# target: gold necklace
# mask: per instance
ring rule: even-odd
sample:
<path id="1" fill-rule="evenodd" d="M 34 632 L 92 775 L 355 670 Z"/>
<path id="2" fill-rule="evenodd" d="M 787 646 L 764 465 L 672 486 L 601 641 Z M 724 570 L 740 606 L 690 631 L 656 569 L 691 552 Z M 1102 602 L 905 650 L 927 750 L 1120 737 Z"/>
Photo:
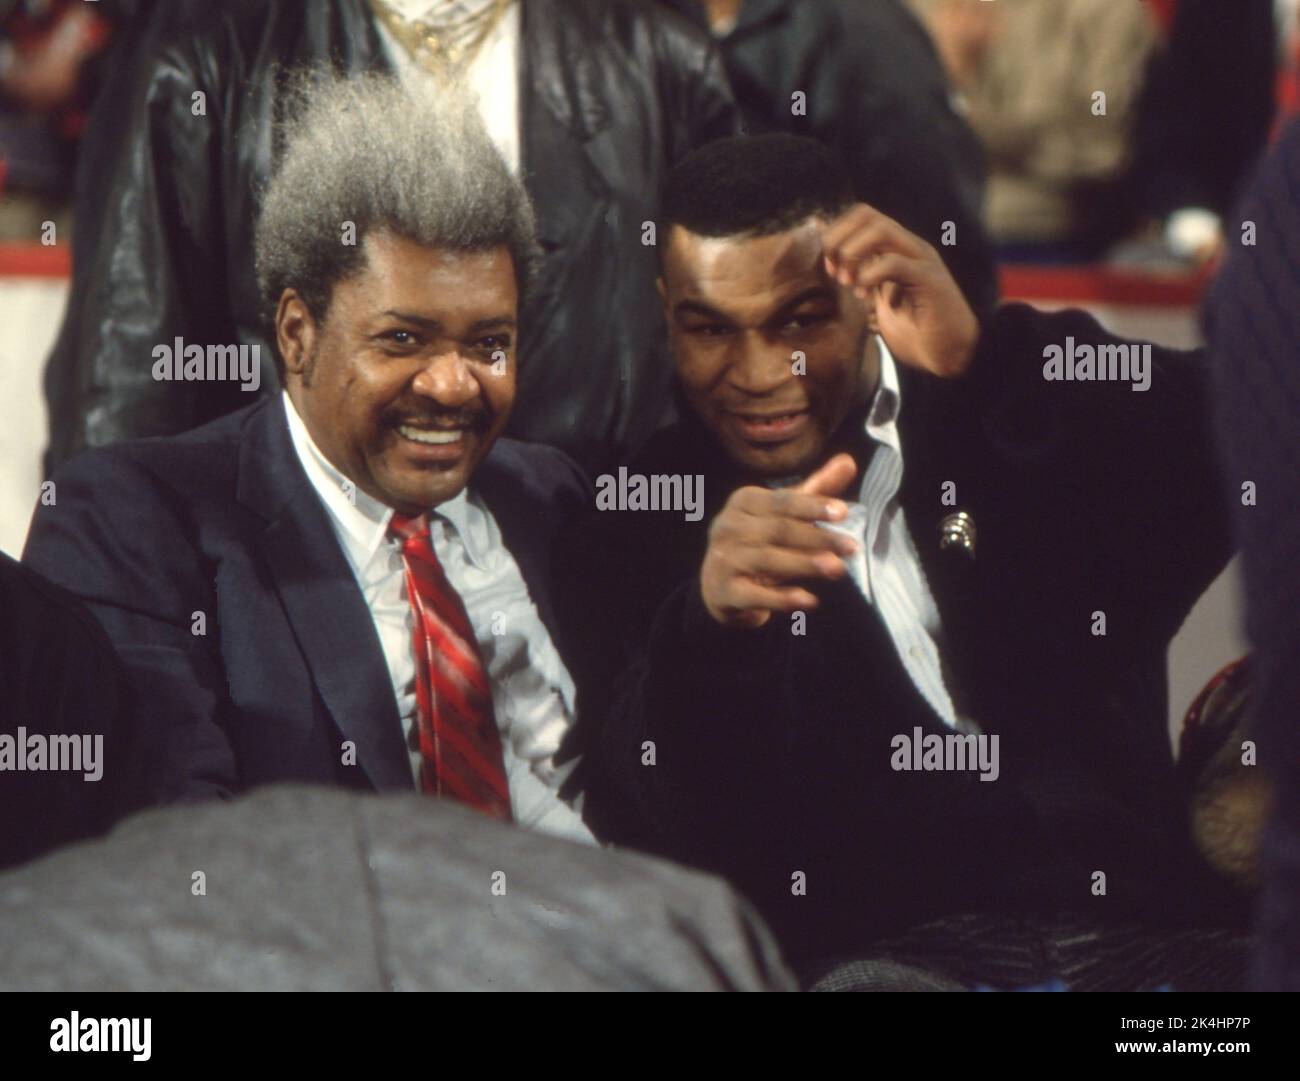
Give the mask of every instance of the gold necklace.
<path id="1" fill-rule="evenodd" d="M 404 17 L 383 0 L 371 0 L 372 8 L 390 32 L 417 64 L 430 73 L 440 76 L 467 66 L 503 17 L 512 0 L 496 0 L 479 10 L 444 23 L 436 23 L 428 19 L 411 20 Z"/>

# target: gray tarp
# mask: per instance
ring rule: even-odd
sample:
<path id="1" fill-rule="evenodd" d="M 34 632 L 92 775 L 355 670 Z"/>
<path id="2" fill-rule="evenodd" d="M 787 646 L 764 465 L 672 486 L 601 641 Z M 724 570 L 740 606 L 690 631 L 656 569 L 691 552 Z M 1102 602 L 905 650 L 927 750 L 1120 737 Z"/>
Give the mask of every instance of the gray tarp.
<path id="1" fill-rule="evenodd" d="M 586 847 L 501 825 L 468 810 L 413 795 L 387 798 L 297 786 L 263 789 L 233 803 L 180 806 L 146 812 L 125 822 L 105 839 L 73 846 L 0 875 L 0 988 L 8 990 L 359 990 L 530 989 L 534 990 L 793 989 L 795 985 L 762 921 L 722 881 L 633 854 Z"/>

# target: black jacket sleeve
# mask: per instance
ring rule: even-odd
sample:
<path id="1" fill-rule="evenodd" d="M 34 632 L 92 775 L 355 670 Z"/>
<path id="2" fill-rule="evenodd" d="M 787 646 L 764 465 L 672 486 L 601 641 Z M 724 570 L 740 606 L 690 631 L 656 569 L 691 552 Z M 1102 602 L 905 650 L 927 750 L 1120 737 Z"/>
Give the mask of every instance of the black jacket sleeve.
<path id="1" fill-rule="evenodd" d="M 121 815 L 134 808 L 125 774 L 132 734 L 124 707 L 125 687 L 121 666 L 102 629 L 75 597 L 0 553 L 0 734 L 16 748 L 35 734 L 53 748 L 57 738 L 79 741 L 78 770 L 16 770 L 11 762 L 0 775 L 0 868 L 35 857 L 52 847 L 103 832 Z"/>
<path id="2" fill-rule="evenodd" d="M 659 608 L 646 639 L 616 683 L 592 753 L 593 799 L 610 824 L 597 820 L 617 841 L 712 867 L 719 866 L 719 847 L 727 848 L 740 864 L 751 862 L 741 848 L 761 845 L 774 831 L 754 819 L 755 809 L 770 806 L 767 800 L 750 798 L 765 787 L 759 778 L 779 741 L 780 710 L 772 708 L 782 695 L 781 634 L 775 623 L 756 631 L 737 631 L 717 625 L 704 607 L 697 576 L 682 582 Z"/>
<path id="3" fill-rule="evenodd" d="M 1147 619 L 1144 630 L 1154 641 L 1171 638 L 1203 591 L 1224 568 L 1234 549 L 1223 475 L 1214 438 L 1208 361 L 1204 350 L 1180 351 L 1117 338 L 1082 310 L 1043 312 L 1021 303 L 1004 305 L 987 323 L 969 372 L 951 388 L 954 403 L 973 412 L 999 471 L 1056 493 L 1056 504 L 1076 522 L 1089 552 Z M 1066 381 L 1046 378 L 1047 350 L 1069 349 L 1069 343 L 1095 351 L 1129 345 L 1149 348 L 1149 389 L 1138 390 L 1133 380 Z"/>
<path id="4" fill-rule="evenodd" d="M 177 495 L 118 448 L 107 448 L 81 455 L 55 476 L 55 502 L 37 508 L 24 553 L 24 563 L 81 598 L 115 647 L 127 674 L 127 709 L 134 720 L 139 740 L 126 787 L 141 806 L 183 799 L 230 795 L 240 788 L 235 755 L 223 717 L 231 699 L 217 643 L 219 623 L 215 588 L 207 564 L 194 541 L 194 526 Z"/>

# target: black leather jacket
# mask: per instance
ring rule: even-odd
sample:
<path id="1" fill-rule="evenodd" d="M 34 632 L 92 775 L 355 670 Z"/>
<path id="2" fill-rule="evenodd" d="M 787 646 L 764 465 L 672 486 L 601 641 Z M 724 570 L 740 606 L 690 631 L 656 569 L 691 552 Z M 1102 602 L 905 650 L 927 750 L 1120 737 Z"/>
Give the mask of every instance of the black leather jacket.
<path id="1" fill-rule="evenodd" d="M 45 377 L 51 420 L 50 469 L 82 447 L 183 431 L 250 402 L 237 385 L 153 381 L 151 350 L 177 336 L 199 343 L 262 344 L 262 394 L 278 388 L 253 269 L 252 225 L 271 162 L 276 67 L 333 59 L 349 70 L 390 69 L 366 0 L 226 0 L 217 10 L 180 22 L 160 9 L 152 17 L 171 21 L 161 45 L 144 52 L 126 44 L 103 97 L 96 104 L 82 153 L 96 174 L 79 176 L 74 279 L 69 309 Z M 520 383 L 510 434 L 561 446 L 592 470 L 618 459 L 670 417 L 669 379 L 653 249 L 641 245 L 641 222 L 654 219 L 664 172 L 691 147 L 738 129 L 737 112 L 718 59 L 706 36 L 671 12 L 637 0 L 522 0 L 520 127 L 524 181 L 535 202 L 545 262 L 521 318 Z M 192 115 L 194 92 L 206 97 L 206 118 Z"/>
<path id="2" fill-rule="evenodd" d="M 998 297 L 994 252 L 981 221 L 985 174 L 984 154 L 975 133 L 954 108 L 949 82 L 927 31 L 900 0 L 745 0 L 734 28 L 717 42 L 748 131 L 776 130 L 815 137 L 837 150 L 850 174 L 858 197 L 893 217 L 935 246 L 972 305 L 982 313 L 993 309 Z M 700 0 L 660 0 L 703 27 L 707 23 Z M 791 95 L 803 93 L 798 109 Z"/>

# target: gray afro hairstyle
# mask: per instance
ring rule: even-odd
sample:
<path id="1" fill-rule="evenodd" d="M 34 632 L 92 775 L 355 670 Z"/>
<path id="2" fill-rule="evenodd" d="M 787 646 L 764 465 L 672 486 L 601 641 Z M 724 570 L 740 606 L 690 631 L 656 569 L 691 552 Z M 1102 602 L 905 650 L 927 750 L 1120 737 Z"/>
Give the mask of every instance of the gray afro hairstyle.
<path id="1" fill-rule="evenodd" d="M 277 166 L 263 193 L 255 237 L 255 260 L 259 288 L 271 318 L 284 289 L 294 288 L 316 320 L 324 319 L 335 284 L 360 271 L 364 264 L 363 241 L 370 232 L 386 231 L 428 247 L 475 253 L 506 245 L 513 258 L 521 300 L 533 278 L 539 258 L 532 204 L 522 184 L 512 175 L 484 127 L 471 92 L 461 83 L 444 84 L 426 95 L 414 93 L 391 76 L 379 74 L 341 74 L 314 67 L 283 75 L 278 99 Z M 355 226 L 355 244 L 343 243 L 346 222 Z"/>

